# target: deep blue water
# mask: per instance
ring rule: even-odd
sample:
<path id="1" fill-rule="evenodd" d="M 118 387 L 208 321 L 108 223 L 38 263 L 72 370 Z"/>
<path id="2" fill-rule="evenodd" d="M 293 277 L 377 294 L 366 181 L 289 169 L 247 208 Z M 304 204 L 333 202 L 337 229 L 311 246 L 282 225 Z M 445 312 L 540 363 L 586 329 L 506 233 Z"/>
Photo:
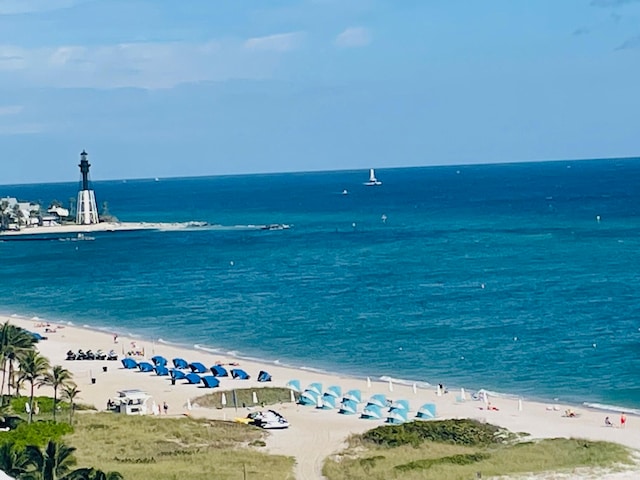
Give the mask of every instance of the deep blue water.
<path id="1" fill-rule="evenodd" d="M 145 337 L 221 349 L 242 355 L 356 375 L 383 376 L 492 390 L 544 399 L 558 398 L 570 402 L 591 402 L 640 408 L 640 188 L 639 159 L 376 170 L 382 187 L 364 187 L 369 172 L 357 171 L 149 180 L 94 182 L 97 199 L 122 221 L 205 222 L 226 227 L 278 223 L 293 224 L 290 230 L 271 231 L 230 228 L 95 234 L 95 241 L 0 242 L 3 311 L 139 334 Z M 0 194 L 47 202 L 75 197 L 78 183 L 0 187 Z"/>

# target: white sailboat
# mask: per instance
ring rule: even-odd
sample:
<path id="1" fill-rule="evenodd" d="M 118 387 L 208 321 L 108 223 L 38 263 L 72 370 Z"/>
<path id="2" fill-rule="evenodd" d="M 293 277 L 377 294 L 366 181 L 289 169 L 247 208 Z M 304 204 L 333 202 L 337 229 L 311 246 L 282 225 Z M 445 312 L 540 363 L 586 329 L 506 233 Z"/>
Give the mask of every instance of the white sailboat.
<path id="1" fill-rule="evenodd" d="M 378 180 L 375 176 L 375 172 L 373 168 L 371 169 L 370 170 L 370 174 L 369 181 L 364 183 L 364 185 L 369 186 L 378 186 L 382 185 L 382 182 Z"/>

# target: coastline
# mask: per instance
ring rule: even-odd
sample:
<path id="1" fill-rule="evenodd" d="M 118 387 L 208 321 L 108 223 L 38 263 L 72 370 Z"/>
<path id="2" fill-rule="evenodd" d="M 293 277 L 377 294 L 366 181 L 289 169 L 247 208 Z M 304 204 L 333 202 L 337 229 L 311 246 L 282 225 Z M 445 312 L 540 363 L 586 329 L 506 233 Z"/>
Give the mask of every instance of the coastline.
<path id="1" fill-rule="evenodd" d="M 38 344 L 38 349 L 55 365 L 61 365 L 71 371 L 80 390 L 80 402 L 94 405 L 99 410 L 105 410 L 108 398 L 113 398 L 118 390 L 140 388 L 149 393 L 157 404 L 168 402 L 170 416 L 190 415 L 228 421 L 246 415 L 251 407 L 241 408 L 210 409 L 195 407 L 188 411 L 187 405 L 197 397 L 211 392 L 211 390 L 177 382 L 172 386 L 167 377 L 123 369 L 120 359 L 132 345 L 144 351 L 146 360 L 155 355 L 162 355 L 169 359 L 180 356 L 188 361 L 199 361 L 208 366 L 218 363 L 237 363 L 252 376 L 245 381 L 222 378 L 218 390 L 227 391 L 237 388 L 258 388 L 266 386 L 284 387 L 289 380 L 298 379 L 303 388 L 313 382 L 321 382 L 325 389 L 331 385 L 340 385 L 343 391 L 355 388 L 361 389 L 363 400 L 376 393 L 383 393 L 393 399 L 407 399 L 410 403 L 410 418 L 414 418 L 417 410 L 423 403 L 436 403 L 438 418 L 471 418 L 499 425 L 515 432 L 528 432 L 532 438 L 574 437 L 615 442 L 640 451 L 640 416 L 631 416 L 625 428 L 604 427 L 605 411 L 560 403 L 556 408 L 543 402 L 524 400 L 520 411 L 518 398 L 490 396 L 490 401 L 498 410 L 486 410 L 483 402 L 470 400 L 459 401 L 457 389 L 438 397 L 433 386 L 416 385 L 415 393 L 412 384 L 386 382 L 372 378 L 369 387 L 367 379 L 288 366 L 177 345 L 162 341 L 157 342 L 116 332 L 51 322 L 48 328 L 45 319 L 0 315 L 0 319 L 49 337 Z M 271 453 L 292 456 L 297 459 L 296 478 L 319 478 L 323 459 L 345 447 L 347 437 L 381 425 L 383 421 L 367 421 L 354 416 L 339 415 L 336 410 L 323 410 L 287 403 L 274 407 L 289 420 L 291 427 L 287 430 L 270 433 L 266 448 Z M 118 361 L 65 361 L 66 351 L 80 349 L 107 350 L 114 349 L 119 357 Z M 274 378 L 269 384 L 259 384 L 256 380 L 259 370 L 267 370 Z M 579 415 L 576 419 L 561 416 L 566 408 L 572 408 Z M 609 413 L 616 425 L 620 411 Z M 118 334 L 118 343 L 114 345 L 113 332 Z M 41 388 L 43 394 L 52 394 L 45 388 Z"/>

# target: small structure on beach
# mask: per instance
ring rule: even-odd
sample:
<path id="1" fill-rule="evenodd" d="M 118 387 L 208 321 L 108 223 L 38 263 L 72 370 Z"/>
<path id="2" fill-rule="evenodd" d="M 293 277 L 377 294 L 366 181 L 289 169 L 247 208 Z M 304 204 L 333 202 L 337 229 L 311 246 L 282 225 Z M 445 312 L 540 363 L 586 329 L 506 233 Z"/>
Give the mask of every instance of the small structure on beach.
<path id="1" fill-rule="evenodd" d="M 143 391 L 138 389 L 131 389 L 129 390 L 117 391 L 118 396 L 113 404 L 115 404 L 114 411 L 117 413 L 123 413 L 129 415 L 146 415 L 148 411 L 147 403 L 152 397 Z"/>
<path id="2" fill-rule="evenodd" d="M 81 158 L 79 166 L 80 168 L 82 179 L 81 189 L 78 193 L 76 223 L 80 225 L 98 224 L 99 220 L 94 191 L 90 189 L 89 182 L 89 171 L 90 165 L 87 159 L 87 153 L 84 149 L 81 154 Z"/>

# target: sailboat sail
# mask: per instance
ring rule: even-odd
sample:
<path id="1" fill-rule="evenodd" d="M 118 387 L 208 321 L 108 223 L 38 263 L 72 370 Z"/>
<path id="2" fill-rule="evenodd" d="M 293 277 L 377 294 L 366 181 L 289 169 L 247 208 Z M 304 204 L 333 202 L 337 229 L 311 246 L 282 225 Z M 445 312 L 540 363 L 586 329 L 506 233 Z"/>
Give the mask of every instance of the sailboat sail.
<path id="1" fill-rule="evenodd" d="M 365 183 L 365 185 L 370 186 L 377 186 L 382 185 L 382 182 L 377 179 L 375 175 L 375 170 L 372 168 L 370 171 L 369 181 Z"/>

